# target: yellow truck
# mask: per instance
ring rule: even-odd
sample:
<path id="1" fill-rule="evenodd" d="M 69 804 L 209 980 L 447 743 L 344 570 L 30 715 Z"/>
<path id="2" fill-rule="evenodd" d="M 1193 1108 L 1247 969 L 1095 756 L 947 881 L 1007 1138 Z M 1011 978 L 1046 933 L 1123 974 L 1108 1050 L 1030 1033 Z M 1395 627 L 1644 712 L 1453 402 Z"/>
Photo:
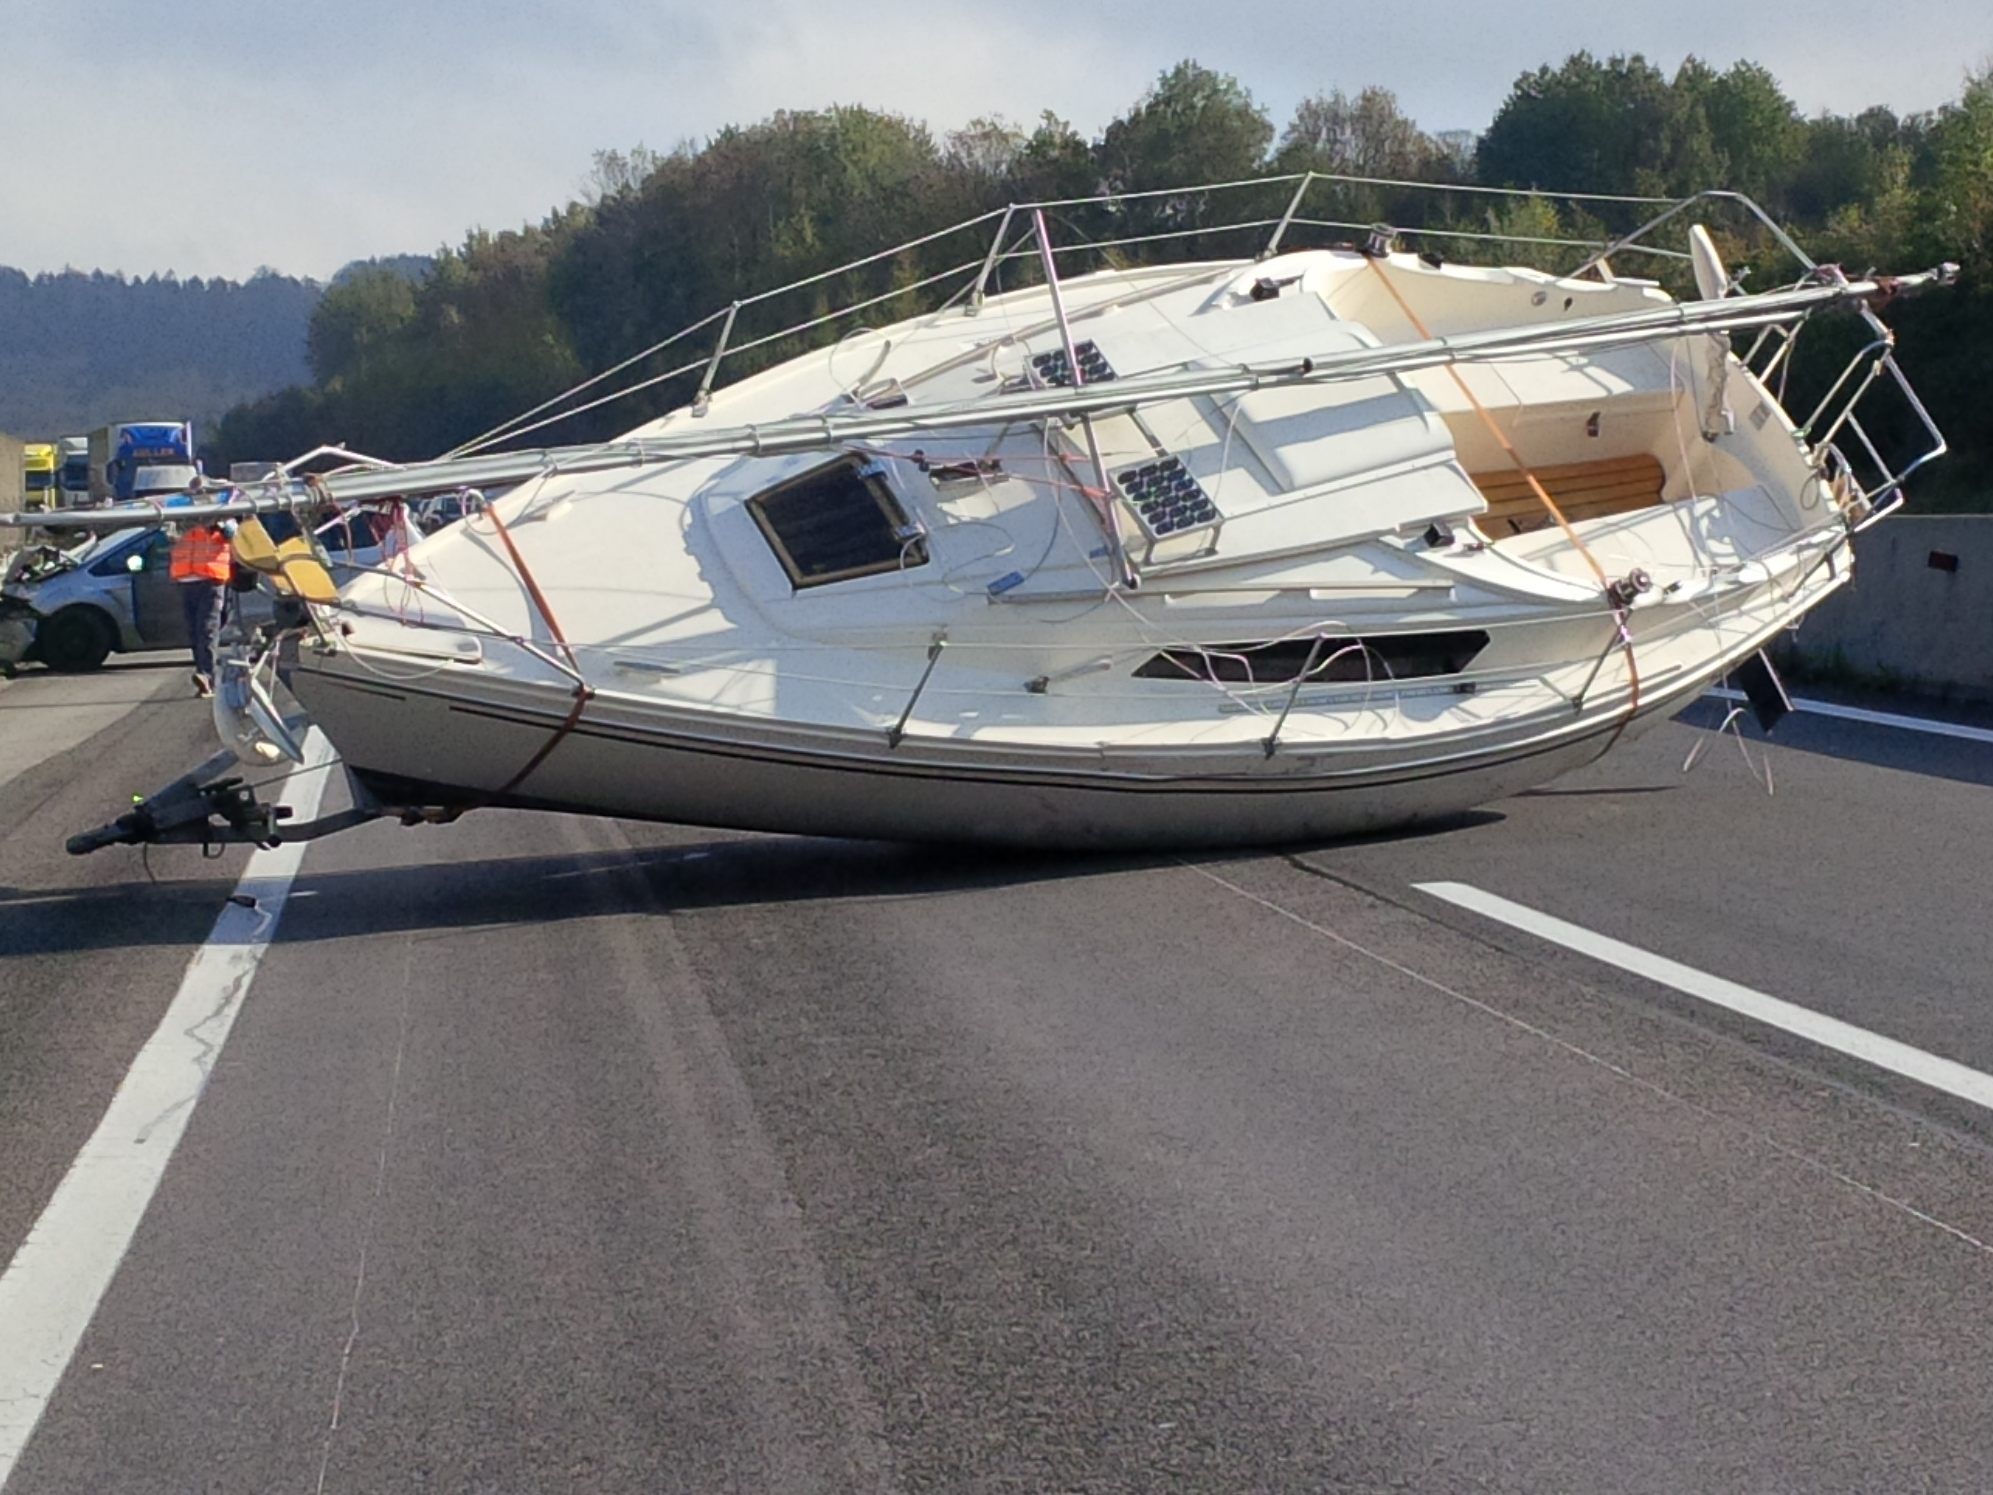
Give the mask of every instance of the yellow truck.
<path id="1" fill-rule="evenodd" d="M 57 480 L 60 464 L 60 449 L 52 443 L 26 443 L 23 449 L 24 479 L 24 508 L 55 508 L 61 503 Z"/>

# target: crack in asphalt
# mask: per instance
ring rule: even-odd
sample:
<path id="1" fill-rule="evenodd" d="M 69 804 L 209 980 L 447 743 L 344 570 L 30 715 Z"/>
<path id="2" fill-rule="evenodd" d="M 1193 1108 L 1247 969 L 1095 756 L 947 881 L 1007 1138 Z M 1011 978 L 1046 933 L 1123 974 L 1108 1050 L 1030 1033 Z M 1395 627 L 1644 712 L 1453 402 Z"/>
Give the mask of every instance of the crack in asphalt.
<path id="1" fill-rule="evenodd" d="M 408 1039 L 414 941 L 405 937 L 396 1049 L 393 1056 L 374 1183 L 362 1236 L 350 1306 L 350 1328 L 340 1354 L 329 1419 L 322 1446 L 321 1459 L 314 1488 L 316 1495 L 325 1491 L 334 1442 L 342 1424 L 343 1401 L 354 1351 L 361 1333 L 361 1304 L 366 1284 L 368 1254 L 374 1238 L 385 1189 L 386 1170 L 395 1135 L 396 1112 Z"/>

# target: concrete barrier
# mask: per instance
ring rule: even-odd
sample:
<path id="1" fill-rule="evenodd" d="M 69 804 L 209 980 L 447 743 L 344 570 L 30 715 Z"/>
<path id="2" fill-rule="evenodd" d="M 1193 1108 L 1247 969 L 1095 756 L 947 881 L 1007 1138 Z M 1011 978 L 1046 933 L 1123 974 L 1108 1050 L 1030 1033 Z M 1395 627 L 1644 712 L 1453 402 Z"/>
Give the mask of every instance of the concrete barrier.
<path id="1" fill-rule="evenodd" d="M 1775 652 L 1781 664 L 1798 679 L 1815 678 L 1961 700 L 1993 701 L 1993 515 L 1895 516 L 1857 537 L 1854 581 L 1819 606 Z"/>

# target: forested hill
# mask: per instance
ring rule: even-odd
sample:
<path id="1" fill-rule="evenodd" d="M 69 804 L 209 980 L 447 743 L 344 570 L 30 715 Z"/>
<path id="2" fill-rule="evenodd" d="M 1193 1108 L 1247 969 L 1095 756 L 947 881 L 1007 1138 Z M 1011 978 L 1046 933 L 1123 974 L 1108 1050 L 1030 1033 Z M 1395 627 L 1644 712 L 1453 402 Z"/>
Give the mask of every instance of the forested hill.
<path id="1" fill-rule="evenodd" d="M 324 289 L 313 281 L 264 272 L 244 283 L 157 275 L 138 280 L 96 271 L 31 275 L 0 266 L 0 430 L 36 439 L 77 433 L 112 419 L 189 418 L 211 425 L 228 408 L 308 378 L 307 330 Z"/>

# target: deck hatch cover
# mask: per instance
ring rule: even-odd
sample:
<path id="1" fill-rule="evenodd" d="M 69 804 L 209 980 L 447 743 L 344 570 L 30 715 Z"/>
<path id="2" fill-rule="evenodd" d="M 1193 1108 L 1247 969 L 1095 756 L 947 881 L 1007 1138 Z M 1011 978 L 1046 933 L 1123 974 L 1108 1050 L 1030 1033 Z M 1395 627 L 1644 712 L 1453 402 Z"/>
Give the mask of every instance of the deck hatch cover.
<path id="1" fill-rule="evenodd" d="M 1211 644 L 1202 648 L 1173 648 L 1152 656 L 1134 671 L 1137 678 L 1213 681 L 1254 684 L 1291 682 L 1306 668 L 1311 681 L 1364 683 L 1408 680 L 1460 674 L 1487 645 L 1490 636 L 1483 630 L 1448 630 L 1413 634 L 1325 637 L 1318 651 L 1312 635 L 1258 643 Z M 1307 664 L 1312 653 L 1316 658 L 1312 668 Z"/>
<path id="2" fill-rule="evenodd" d="M 746 506 L 797 590 L 927 564 L 927 538 L 910 520 L 888 484 L 882 463 L 847 458 L 813 469 L 753 497 Z"/>

